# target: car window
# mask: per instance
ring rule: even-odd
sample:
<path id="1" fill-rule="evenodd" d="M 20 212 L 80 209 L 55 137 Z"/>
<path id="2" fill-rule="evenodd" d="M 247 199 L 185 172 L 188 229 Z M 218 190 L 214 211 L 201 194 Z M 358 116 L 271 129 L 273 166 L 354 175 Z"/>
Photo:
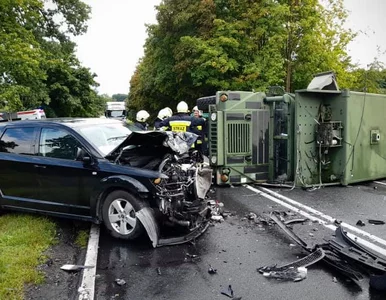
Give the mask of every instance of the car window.
<path id="1" fill-rule="evenodd" d="M 32 146 L 34 138 L 34 133 L 35 127 L 22 127 L 20 128 L 10 128 L 6 129 L 2 136 L 0 140 L 0 152 L 14 153 L 19 154 L 33 155 L 34 151 Z"/>
<path id="2" fill-rule="evenodd" d="M 99 150 L 104 155 L 108 154 L 120 144 L 125 140 L 125 139 L 132 131 L 125 126 L 120 123 L 115 123 L 113 124 L 103 124 L 90 126 L 86 126 L 75 129 L 87 140 Z"/>
<path id="3" fill-rule="evenodd" d="M 69 133 L 63 130 L 52 128 L 42 128 L 40 137 L 39 150 L 39 154 L 40 156 L 56 158 L 74 160 L 76 159 L 77 151 L 78 147 L 80 147 L 80 143 Z"/>

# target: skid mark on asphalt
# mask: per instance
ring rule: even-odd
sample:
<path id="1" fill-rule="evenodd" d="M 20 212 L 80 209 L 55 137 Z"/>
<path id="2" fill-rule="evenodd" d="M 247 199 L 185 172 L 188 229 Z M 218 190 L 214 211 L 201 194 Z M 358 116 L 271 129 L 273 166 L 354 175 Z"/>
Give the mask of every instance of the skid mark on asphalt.
<path id="1" fill-rule="evenodd" d="M 330 216 L 324 214 L 312 208 L 302 204 L 294 200 L 287 197 L 281 195 L 275 192 L 265 188 L 261 188 L 257 189 L 248 185 L 243 185 L 248 189 L 263 197 L 283 206 L 308 218 L 313 221 L 317 221 L 325 227 L 331 230 L 335 231 L 337 227 L 333 223 L 336 219 Z M 349 229 L 361 235 L 370 239 L 370 241 L 364 239 L 351 233 L 348 233 L 349 237 L 355 240 L 359 243 L 381 254 L 382 255 L 386 256 L 386 249 L 383 248 L 371 242 L 374 241 L 386 246 L 386 241 L 378 237 L 344 222 L 340 223 L 344 228 Z"/>

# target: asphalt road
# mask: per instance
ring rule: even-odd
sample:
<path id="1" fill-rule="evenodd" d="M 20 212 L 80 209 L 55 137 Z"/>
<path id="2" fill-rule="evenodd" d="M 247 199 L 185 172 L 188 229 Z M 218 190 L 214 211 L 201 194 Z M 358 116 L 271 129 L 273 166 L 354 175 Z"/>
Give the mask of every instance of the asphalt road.
<path id="1" fill-rule="evenodd" d="M 386 299 L 385 295 L 375 294 L 369 291 L 367 278 L 362 281 L 362 290 L 321 263 L 308 267 L 308 278 L 300 282 L 282 281 L 265 278 L 255 270 L 259 267 L 276 263 L 281 265 L 295 260 L 304 254 L 300 247 L 292 245 L 292 241 L 275 226 L 263 226 L 242 217 L 250 212 L 263 216 L 272 211 L 289 211 L 279 205 L 243 187 L 217 188 L 216 199 L 225 203 L 225 209 L 234 212 L 234 216 L 230 216 L 222 223 L 217 223 L 198 239 L 195 245 L 189 244 L 153 249 L 146 239 L 136 243 L 129 243 L 110 238 L 103 228 L 100 238 L 96 284 L 96 299 L 184 299 L 188 300 L 207 299 L 228 299 L 220 292 L 231 284 L 236 297 L 244 299 L 326 299 Z M 382 187 L 376 189 L 370 184 L 350 187 L 325 188 L 311 192 L 300 190 L 276 190 L 282 194 L 353 225 L 361 218 L 366 224 L 368 218 L 381 219 L 386 220 L 386 189 Z M 294 231 L 310 244 L 317 243 L 332 237 L 332 231 L 312 222 L 294 225 Z M 385 239 L 386 225 L 373 226 L 368 224 L 361 229 Z M 119 287 L 114 281 L 119 278 L 125 280 L 126 284 Z M 209 265 L 217 269 L 217 274 L 212 275 L 208 273 Z M 197 255 L 196 259 L 191 258 L 186 254 Z"/>

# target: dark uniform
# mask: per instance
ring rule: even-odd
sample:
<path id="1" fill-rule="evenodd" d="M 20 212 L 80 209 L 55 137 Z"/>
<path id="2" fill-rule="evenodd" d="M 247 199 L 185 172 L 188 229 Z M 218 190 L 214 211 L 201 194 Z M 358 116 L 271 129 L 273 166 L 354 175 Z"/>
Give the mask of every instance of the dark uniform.
<path id="1" fill-rule="evenodd" d="M 198 137 L 195 144 L 195 148 L 201 152 L 203 153 L 204 152 L 204 148 L 206 129 L 206 122 L 205 118 L 201 117 L 194 117 L 195 119 L 195 124 L 196 124 L 193 129 L 194 130 L 193 132 L 198 135 Z"/>
<path id="2" fill-rule="evenodd" d="M 138 128 L 138 130 L 147 131 L 148 129 L 148 124 L 145 122 L 138 122 L 138 121 L 134 123 L 134 126 Z"/>
<path id="3" fill-rule="evenodd" d="M 158 118 L 157 118 L 154 123 L 154 129 L 159 130 L 160 130 L 162 126 L 160 126 L 160 125 L 162 121 L 162 119 Z"/>

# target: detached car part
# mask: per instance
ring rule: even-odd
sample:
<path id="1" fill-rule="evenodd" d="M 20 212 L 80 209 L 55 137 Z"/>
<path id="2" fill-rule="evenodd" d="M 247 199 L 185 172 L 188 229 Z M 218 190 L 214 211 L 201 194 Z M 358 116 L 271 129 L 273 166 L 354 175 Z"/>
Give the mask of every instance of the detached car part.
<path id="1" fill-rule="evenodd" d="M 278 267 L 276 265 L 272 266 L 267 266 L 259 268 L 258 271 L 261 273 L 274 271 L 277 272 L 285 271 L 291 269 L 295 269 L 301 267 L 307 267 L 314 264 L 319 261 L 323 259 L 325 257 L 325 253 L 323 249 L 321 248 L 317 248 L 317 249 L 307 256 L 304 257 L 298 260 L 282 266 Z"/>

